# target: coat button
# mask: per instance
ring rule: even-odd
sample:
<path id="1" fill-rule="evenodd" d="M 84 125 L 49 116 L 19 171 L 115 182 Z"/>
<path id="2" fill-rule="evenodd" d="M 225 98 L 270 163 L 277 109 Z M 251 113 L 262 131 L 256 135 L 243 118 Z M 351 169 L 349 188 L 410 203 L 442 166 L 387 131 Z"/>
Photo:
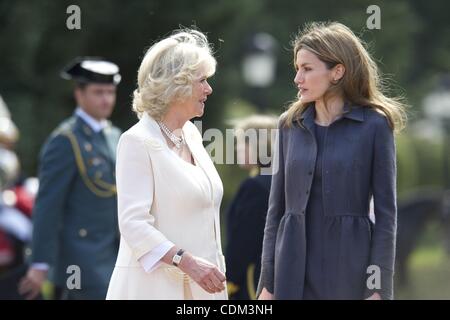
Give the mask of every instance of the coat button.
<path id="1" fill-rule="evenodd" d="M 79 236 L 84 238 L 85 237 L 87 236 L 87 230 L 83 228 L 79 230 Z"/>
<path id="2" fill-rule="evenodd" d="M 306 194 L 309 194 L 309 190 L 308 191 L 307 189 Z"/>
<path id="3" fill-rule="evenodd" d="M 308 171 L 310 172 L 307 174 L 312 175 L 312 171 Z"/>
<path id="4" fill-rule="evenodd" d="M 302 210 L 302 214 L 305 214 L 305 210 Z"/>

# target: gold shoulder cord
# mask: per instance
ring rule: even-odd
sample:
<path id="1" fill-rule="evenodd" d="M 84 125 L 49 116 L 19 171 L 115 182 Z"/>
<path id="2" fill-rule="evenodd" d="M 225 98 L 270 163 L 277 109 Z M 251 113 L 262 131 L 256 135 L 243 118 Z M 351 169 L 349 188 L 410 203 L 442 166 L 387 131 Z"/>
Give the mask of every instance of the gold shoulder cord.
<path id="1" fill-rule="evenodd" d="M 230 281 L 227 281 L 227 290 L 229 294 L 229 296 L 233 296 L 234 294 L 240 290 L 239 286 L 234 283 Z"/>
<path id="2" fill-rule="evenodd" d="M 256 300 L 256 291 L 255 289 L 254 278 L 255 264 L 250 264 L 247 269 L 247 289 L 249 297 L 252 300 Z"/>
<path id="3" fill-rule="evenodd" d="M 82 159 L 80 148 L 76 138 L 71 131 L 62 133 L 62 134 L 68 137 L 71 143 L 72 147 L 74 153 L 77 166 L 81 176 L 85 184 L 88 188 L 92 192 L 99 197 L 103 197 L 105 198 L 114 196 L 116 193 L 116 185 L 112 184 L 102 181 L 98 178 L 95 179 L 95 183 L 91 181 L 86 172 L 86 168 Z M 102 190 L 94 184 L 97 183 L 101 187 L 107 190 Z"/>

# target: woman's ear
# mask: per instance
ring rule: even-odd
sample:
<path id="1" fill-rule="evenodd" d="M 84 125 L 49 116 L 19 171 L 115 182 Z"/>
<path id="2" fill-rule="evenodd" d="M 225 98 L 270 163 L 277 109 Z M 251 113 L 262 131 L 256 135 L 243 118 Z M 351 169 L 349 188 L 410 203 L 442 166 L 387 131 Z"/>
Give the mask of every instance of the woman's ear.
<path id="1" fill-rule="evenodd" d="M 344 76 L 345 72 L 345 66 L 342 64 L 337 64 L 334 68 L 334 75 L 333 79 L 334 81 L 338 81 Z"/>

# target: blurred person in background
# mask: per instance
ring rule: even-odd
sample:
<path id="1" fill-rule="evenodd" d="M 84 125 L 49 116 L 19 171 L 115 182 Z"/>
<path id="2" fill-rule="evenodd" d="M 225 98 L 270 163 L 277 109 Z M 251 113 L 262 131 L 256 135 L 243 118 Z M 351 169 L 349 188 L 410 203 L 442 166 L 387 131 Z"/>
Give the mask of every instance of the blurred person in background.
<path id="1" fill-rule="evenodd" d="M 39 174 L 39 190 L 33 210 L 33 234 L 31 264 L 27 274 L 20 283 L 20 292 L 30 299 L 36 298 L 44 282 L 48 277 L 55 287 L 55 299 L 104 299 L 118 249 L 117 204 L 115 181 L 115 150 L 121 132 L 107 120 L 114 109 L 116 98 L 116 89 L 121 79 L 118 66 L 111 62 L 100 58 L 83 57 L 75 59 L 62 72 L 62 77 L 75 82 L 74 95 L 77 105 L 74 115 L 60 124 L 47 140 L 41 151 Z M 73 281 L 69 287 L 69 276 L 76 276 Z"/>
<path id="2" fill-rule="evenodd" d="M 23 295 L 20 295 L 17 288 L 19 280 L 26 272 L 25 257 L 25 250 L 31 239 L 32 224 L 31 223 L 29 210 L 32 205 L 32 201 L 25 201 L 31 199 L 31 195 L 27 195 L 26 188 L 16 182 L 20 172 L 20 166 L 18 158 L 13 150 L 14 146 L 17 141 L 19 136 L 19 132 L 13 121 L 6 105 L 0 95 L 0 299 L 23 299 Z"/>
<path id="3" fill-rule="evenodd" d="M 15 207 L 29 218 L 31 218 L 32 210 L 34 203 L 34 199 L 36 195 L 38 186 L 38 180 L 34 177 L 26 177 L 19 167 L 19 171 L 14 181 L 10 183 L 9 189 L 5 196 L 7 204 Z M 14 151 L 19 138 L 19 132 L 11 117 L 10 113 L 2 97 L 0 95 L 0 146 L 13 152 Z"/>
<path id="4" fill-rule="evenodd" d="M 227 244 L 225 254 L 227 265 L 227 283 L 230 299 L 237 300 L 243 300 L 256 299 L 256 287 L 260 274 L 262 245 L 271 181 L 271 175 L 260 171 L 264 168 L 269 168 L 271 164 L 272 146 L 272 134 L 277 126 L 277 117 L 266 115 L 253 115 L 248 117 L 234 121 L 237 143 L 238 165 L 249 173 L 249 177 L 242 182 L 230 206 L 226 216 Z"/>

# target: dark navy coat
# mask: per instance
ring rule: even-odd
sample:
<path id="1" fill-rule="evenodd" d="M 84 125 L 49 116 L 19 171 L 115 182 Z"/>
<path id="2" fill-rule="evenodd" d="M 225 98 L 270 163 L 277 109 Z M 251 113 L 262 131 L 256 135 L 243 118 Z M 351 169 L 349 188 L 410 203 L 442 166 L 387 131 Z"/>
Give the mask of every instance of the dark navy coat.
<path id="1" fill-rule="evenodd" d="M 258 176 L 248 178 L 242 183 L 231 204 L 227 214 L 226 226 L 227 234 L 227 244 L 225 254 L 227 268 L 226 273 L 229 298 L 233 300 L 247 300 L 256 298 L 256 286 L 260 277 L 262 244 L 269 197 L 271 179 L 271 175 L 256 175 Z"/>
<path id="2" fill-rule="evenodd" d="M 324 295 L 332 299 L 363 299 L 373 292 L 367 288 L 367 280 L 373 274 L 366 269 L 371 265 L 377 266 L 381 272 L 381 288 L 375 290 L 385 299 L 393 299 L 393 276 L 395 252 L 396 220 L 396 162 L 394 138 L 386 117 L 369 108 L 346 104 L 343 116 L 331 124 L 324 144 L 323 167 L 323 205 L 325 216 L 325 233 L 323 238 L 325 250 L 323 284 L 327 291 Z M 315 113 L 315 105 L 310 105 L 303 113 L 297 123 L 290 128 L 280 125 L 277 151 L 275 155 L 274 166 L 279 169 L 273 175 L 263 246 L 261 276 L 259 286 L 259 291 L 264 287 L 278 299 L 302 299 L 305 274 L 306 256 L 305 213 L 314 174 L 317 148 L 313 132 Z M 374 202 L 375 224 L 370 221 L 369 216 L 370 201 L 373 196 Z"/>
<path id="3" fill-rule="evenodd" d="M 41 153 L 39 177 L 40 185 L 33 213 L 32 262 L 43 262 L 49 264 L 52 268 L 51 280 L 58 286 L 65 290 L 67 280 L 74 272 L 66 269 L 72 265 L 79 266 L 81 273 L 81 290 L 76 289 L 70 290 L 68 298 L 77 299 L 104 299 L 117 256 L 119 235 L 117 219 L 117 203 L 115 179 L 115 150 L 120 134 L 120 130 L 112 126 L 103 129 L 103 135 L 96 133 L 78 116 L 74 116 L 63 123 L 54 131 L 44 146 Z"/>

